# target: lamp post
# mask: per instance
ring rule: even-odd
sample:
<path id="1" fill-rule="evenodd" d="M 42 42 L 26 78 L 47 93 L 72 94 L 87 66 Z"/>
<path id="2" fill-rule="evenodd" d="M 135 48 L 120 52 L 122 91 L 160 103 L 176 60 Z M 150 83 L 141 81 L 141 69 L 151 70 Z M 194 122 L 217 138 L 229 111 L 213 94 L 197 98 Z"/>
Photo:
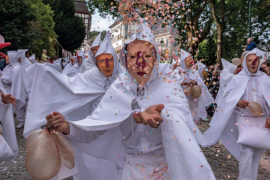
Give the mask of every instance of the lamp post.
<path id="1" fill-rule="evenodd" d="M 249 37 L 251 37 L 251 15 L 252 1 L 254 0 L 250 0 L 249 3 Z"/>

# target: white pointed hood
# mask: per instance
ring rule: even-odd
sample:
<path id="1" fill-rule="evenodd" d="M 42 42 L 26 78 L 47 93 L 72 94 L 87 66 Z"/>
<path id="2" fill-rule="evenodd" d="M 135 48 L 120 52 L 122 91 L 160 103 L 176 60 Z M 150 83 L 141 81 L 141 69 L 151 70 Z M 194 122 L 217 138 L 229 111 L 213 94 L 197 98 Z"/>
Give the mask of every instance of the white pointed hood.
<path id="1" fill-rule="evenodd" d="M 36 63 L 36 59 L 35 54 L 32 54 L 29 58 L 32 63 L 32 64 Z"/>
<path id="2" fill-rule="evenodd" d="M 202 75 L 203 71 L 206 67 L 206 65 L 205 64 L 198 62 L 200 63 L 195 64 L 198 66 L 198 71 L 199 75 L 203 76 Z"/>
<path id="3" fill-rule="evenodd" d="M 146 23 L 141 22 L 141 23 L 136 32 L 138 33 L 134 33 L 128 41 L 124 45 L 120 54 L 120 58 L 122 63 L 126 69 L 127 73 L 128 72 L 127 68 L 126 59 L 126 45 L 136 40 L 136 39 L 151 42 L 149 43 L 153 44 L 156 50 L 156 61 L 154 64 L 154 66 L 150 80 L 146 83 L 150 83 L 151 80 L 155 80 L 157 78 L 158 74 L 158 65 L 160 60 L 160 56 L 158 47 L 155 40 L 154 35 L 151 30 L 148 26 L 148 24 Z"/>
<path id="4" fill-rule="evenodd" d="M 80 50 L 77 56 L 78 56 L 82 57 L 82 61 L 83 63 L 86 57 L 85 56 L 85 55 L 84 51 Z"/>
<path id="5" fill-rule="evenodd" d="M 181 58 L 180 65 L 181 69 L 186 70 L 187 70 L 186 67 L 185 63 L 185 59 L 190 56 L 192 56 L 190 54 L 182 49 L 181 50 Z"/>
<path id="6" fill-rule="evenodd" d="M 91 47 L 100 46 L 101 46 L 102 41 L 101 38 L 101 34 L 100 32 L 93 42 L 91 46 Z"/>
<path id="7" fill-rule="evenodd" d="M 23 69 L 25 69 L 30 66 L 32 65 L 30 61 L 28 61 L 30 60 L 26 58 L 25 53 L 29 50 L 27 49 L 18 49 L 17 51 L 22 53 L 21 56 L 21 63 L 20 63 Z"/>
<path id="8" fill-rule="evenodd" d="M 223 68 L 229 70 L 230 73 L 234 74 L 235 70 L 236 70 L 237 66 L 222 58 L 221 59 L 221 63 L 222 61 Z"/>
<path id="9" fill-rule="evenodd" d="M 20 53 L 16 51 L 9 51 L 7 52 L 8 54 L 9 60 L 11 65 L 17 63 L 19 58 L 19 56 L 20 58 L 22 53 Z"/>
<path id="10" fill-rule="evenodd" d="M 249 76 L 253 75 L 254 76 L 260 76 L 261 74 L 260 70 L 259 72 L 260 67 L 260 63 L 259 65 L 256 73 L 254 74 L 250 73 L 248 70 L 247 63 L 246 65 L 246 60 L 247 56 L 251 54 L 255 54 L 257 56 L 263 56 L 264 54 L 264 52 L 257 48 L 253 49 L 252 51 L 248 52 L 244 58 L 243 63 L 243 69 Z"/>
<path id="11" fill-rule="evenodd" d="M 118 74 L 119 68 L 119 62 L 118 57 L 111 43 L 111 41 L 110 32 L 107 32 L 105 37 L 98 50 L 96 54 L 95 58 L 100 55 L 103 54 L 109 54 L 113 55 L 114 61 L 114 68 L 112 76 L 116 76 L 114 75 Z M 96 61 L 95 59 L 95 63 L 96 65 Z"/>

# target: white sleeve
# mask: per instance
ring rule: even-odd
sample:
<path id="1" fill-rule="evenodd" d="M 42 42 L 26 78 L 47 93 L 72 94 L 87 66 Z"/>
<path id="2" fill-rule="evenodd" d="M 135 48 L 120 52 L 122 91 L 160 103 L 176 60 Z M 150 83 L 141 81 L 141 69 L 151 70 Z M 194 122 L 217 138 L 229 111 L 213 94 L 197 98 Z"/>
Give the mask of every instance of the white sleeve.
<path id="1" fill-rule="evenodd" d="M 10 66 L 7 71 L 6 74 L 5 72 L 1 78 L 1 81 L 5 83 L 6 84 L 12 84 L 13 78 L 13 67 Z"/>
<path id="2" fill-rule="evenodd" d="M 71 123 L 69 123 L 70 127 L 70 134 L 65 136 L 68 137 L 68 138 L 77 140 L 78 142 L 85 143 L 89 143 L 95 140 L 105 133 L 106 131 L 107 130 L 103 131 L 86 131 L 79 128 L 75 126 Z"/>

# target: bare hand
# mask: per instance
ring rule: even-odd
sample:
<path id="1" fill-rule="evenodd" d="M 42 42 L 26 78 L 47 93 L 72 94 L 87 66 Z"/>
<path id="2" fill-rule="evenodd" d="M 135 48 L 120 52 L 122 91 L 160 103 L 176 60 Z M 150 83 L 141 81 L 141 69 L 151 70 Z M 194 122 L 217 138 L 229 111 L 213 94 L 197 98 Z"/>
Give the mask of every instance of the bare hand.
<path id="1" fill-rule="evenodd" d="M 1 98 L 3 103 L 6 104 L 14 104 L 12 105 L 16 106 L 16 98 L 14 97 L 10 94 L 5 94 L 7 95 L 1 94 Z"/>
<path id="2" fill-rule="evenodd" d="M 266 128 L 270 129 L 270 117 L 269 117 L 266 122 L 265 124 L 265 128 Z"/>
<path id="3" fill-rule="evenodd" d="M 237 105 L 237 107 L 241 107 L 240 108 L 244 109 L 248 106 L 249 102 L 244 100 L 240 100 Z"/>
<path id="4" fill-rule="evenodd" d="M 161 116 L 161 112 L 163 108 L 164 110 L 164 105 L 162 104 L 158 104 L 160 105 L 153 105 L 148 107 L 141 113 L 135 113 L 134 112 L 133 117 L 136 123 L 145 125 L 149 125 L 153 128 L 158 128 L 159 125 L 163 122 L 163 118 Z"/>
<path id="5" fill-rule="evenodd" d="M 69 124 L 61 113 L 57 112 L 53 112 L 53 114 L 50 114 L 46 116 L 47 124 L 46 126 L 49 128 L 55 129 L 56 131 L 64 133 L 66 135 L 68 135 L 70 132 L 70 126 Z"/>

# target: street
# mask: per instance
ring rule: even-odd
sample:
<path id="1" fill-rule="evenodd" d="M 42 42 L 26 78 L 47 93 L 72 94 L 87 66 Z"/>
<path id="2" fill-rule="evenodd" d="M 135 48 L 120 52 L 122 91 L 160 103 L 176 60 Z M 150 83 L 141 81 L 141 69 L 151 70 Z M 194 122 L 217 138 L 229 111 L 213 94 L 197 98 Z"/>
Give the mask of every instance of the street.
<path id="1" fill-rule="evenodd" d="M 217 180 L 237 180 L 238 176 L 238 163 L 236 159 L 225 149 L 223 145 L 216 144 L 216 145 L 209 148 L 202 148 L 203 151 L 215 175 Z M 24 162 L 25 161 L 26 151 L 25 140 L 23 136 L 23 129 L 16 130 L 19 147 L 19 156 L 15 161 L 11 160 L 6 161 L 1 163 L 0 170 L 0 180 L 13 180 L 17 179 L 24 180 L 32 179 L 30 175 L 27 173 Z M 270 153 L 266 152 L 262 155 L 258 176 L 258 180 L 268 180 L 270 176 Z M 199 126 L 200 130 L 203 132 L 207 130 L 209 122 L 203 121 Z M 70 180 L 74 179 L 70 177 L 65 180 Z"/>

